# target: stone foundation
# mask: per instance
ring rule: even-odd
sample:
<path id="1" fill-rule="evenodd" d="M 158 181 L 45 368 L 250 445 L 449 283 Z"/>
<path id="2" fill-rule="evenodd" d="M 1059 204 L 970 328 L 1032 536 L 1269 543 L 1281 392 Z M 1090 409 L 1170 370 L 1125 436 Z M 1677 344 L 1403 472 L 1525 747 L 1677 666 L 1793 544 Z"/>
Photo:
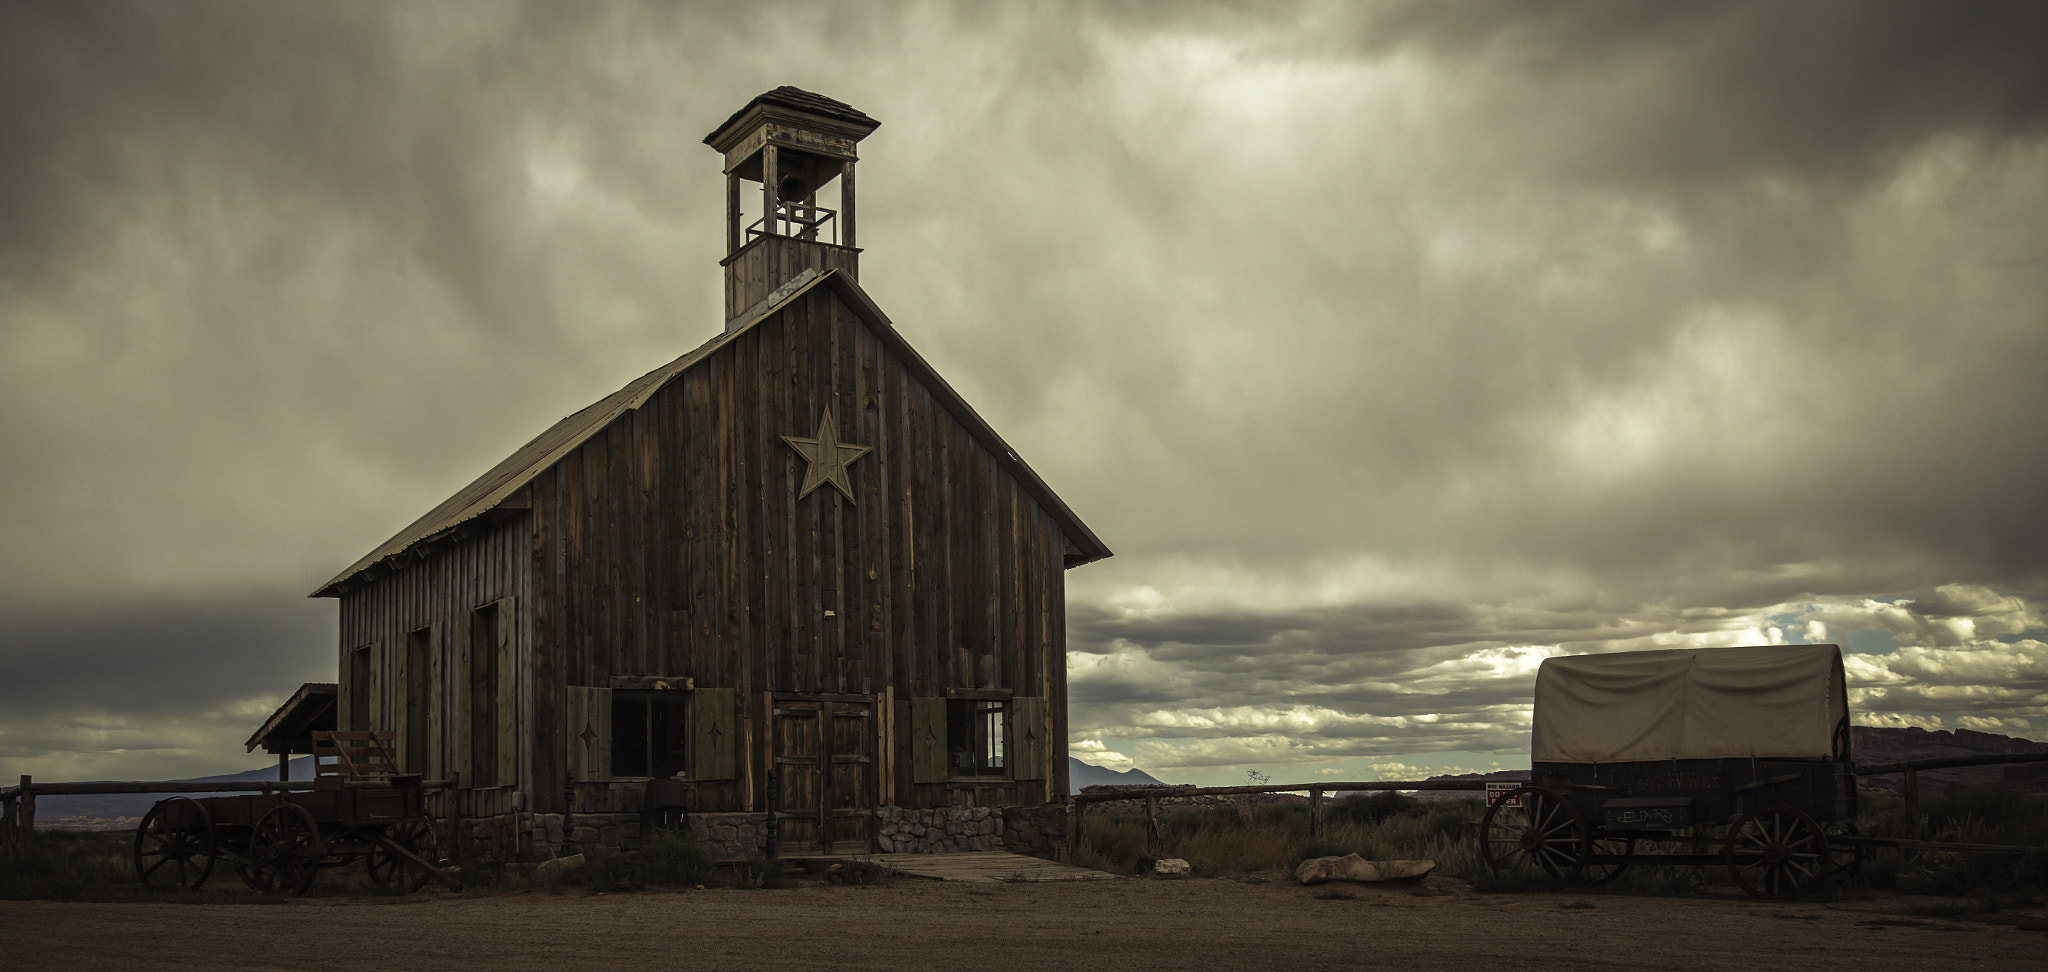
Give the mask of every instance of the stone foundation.
<path id="1" fill-rule="evenodd" d="M 1066 804 L 1050 804 L 1041 806 L 1001 808 L 1002 828 L 1001 847 L 1012 852 L 1062 862 L 1066 860 L 1069 813 Z"/>
<path id="2" fill-rule="evenodd" d="M 1068 814 L 1064 804 L 1029 807 L 949 807 L 922 809 L 883 807 L 876 810 L 876 853 L 903 853 L 1005 850 L 1055 860 L 1064 859 Z M 453 836 L 459 856 L 482 861 L 543 860 L 560 853 L 563 841 L 561 813 L 517 812 L 462 820 L 459 834 L 443 833 L 444 844 Z M 692 813 L 686 819 L 691 835 L 715 857 L 728 860 L 762 856 L 766 849 L 767 813 Z M 578 853 L 636 850 L 641 841 L 640 813 L 575 813 L 573 843 Z"/>
<path id="3" fill-rule="evenodd" d="M 878 809 L 876 847 L 879 853 L 934 853 L 950 851 L 982 851 L 1002 849 L 1002 810 L 988 807 L 948 807 L 925 809 L 884 807 Z"/>
<path id="4" fill-rule="evenodd" d="M 713 856 L 720 859 L 739 859 L 766 855 L 767 813 L 693 813 L 688 816 L 688 825 L 693 837 L 708 848 Z"/>

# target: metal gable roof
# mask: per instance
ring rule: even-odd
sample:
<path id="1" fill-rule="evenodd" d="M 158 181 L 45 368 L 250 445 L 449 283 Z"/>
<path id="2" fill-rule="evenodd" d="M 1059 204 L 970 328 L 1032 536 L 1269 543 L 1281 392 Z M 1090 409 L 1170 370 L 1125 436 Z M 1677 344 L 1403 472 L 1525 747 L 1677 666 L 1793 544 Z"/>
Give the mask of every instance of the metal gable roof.
<path id="1" fill-rule="evenodd" d="M 1075 553 L 1069 555 L 1069 567 L 1112 556 L 1107 547 L 929 364 L 906 342 L 858 284 L 841 272 L 831 271 L 801 283 L 795 280 L 734 321 L 738 326 L 558 422 L 313 592 L 309 597 L 340 596 L 340 587 L 374 566 L 403 556 L 417 545 L 488 513 L 576 448 L 631 410 L 637 409 L 675 377 L 695 367 L 732 340 L 774 318 L 783 309 L 815 288 L 828 287 L 889 346 L 943 407 L 979 439 L 1060 522 Z"/>

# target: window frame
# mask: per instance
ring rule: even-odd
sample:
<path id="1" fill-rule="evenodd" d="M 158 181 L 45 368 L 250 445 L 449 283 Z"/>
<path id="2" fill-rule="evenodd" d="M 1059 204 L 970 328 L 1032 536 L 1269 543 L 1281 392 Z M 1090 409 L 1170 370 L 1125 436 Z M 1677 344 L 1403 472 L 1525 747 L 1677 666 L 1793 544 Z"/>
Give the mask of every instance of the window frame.
<path id="1" fill-rule="evenodd" d="M 1010 740 L 1013 709 L 1011 695 L 1006 692 L 954 690 L 945 698 L 945 762 L 947 779 L 958 781 L 1007 781 L 1014 778 Z"/>
<path id="2" fill-rule="evenodd" d="M 669 778 L 689 779 L 692 766 L 692 691 L 687 688 L 662 688 L 615 687 L 610 689 L 608 702 L 610 727 L 609 750 L 605 756 L 611 780 L 633 781 Z M 637 765 L 621 765 L 626 740 L 621 732 L 623 709 L 641 708 L 637 718 L 638 730 L 631 735 L 639 747 Z M 669 755 L 666 763 L 657 760 L 656 734 L 663 730 Z M 657 727 L 658 717 L 666 711 L 666 727 Z"/>

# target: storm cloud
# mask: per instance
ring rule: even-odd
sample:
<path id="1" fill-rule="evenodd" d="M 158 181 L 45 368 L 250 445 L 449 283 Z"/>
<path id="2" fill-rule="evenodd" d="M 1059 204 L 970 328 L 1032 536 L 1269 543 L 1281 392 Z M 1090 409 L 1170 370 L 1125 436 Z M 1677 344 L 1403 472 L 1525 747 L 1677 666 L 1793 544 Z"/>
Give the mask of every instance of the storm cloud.
<path id="1" fill-rule="evenodd" d="M 12 3 L 0 10 L 0 550 L 1 770 L 49 778 L 238 768 L 241 738 L 299 681 L 333 676 L 333 604 L 303 595 L 550 423 L 705 339 L 719 327 L 723 181 L 701 135 L 757 93 L 789 83 L 849 102 L 884 122 L 862 148 L 863 284 L 918 347 L 1119 555 L 1069 574 L 1075 753 L 1177 779 L 1416 772 L 1522 760 L 1532 668 L 1551 653 L 1826 639 L 1848 647 L 1861 719 L 2039 734 L 2048 569 L 2048 384 L 2048 66 L 2048 13 L 2033 3 L 1739 3 L 777 4 L 255 4 Z"/>

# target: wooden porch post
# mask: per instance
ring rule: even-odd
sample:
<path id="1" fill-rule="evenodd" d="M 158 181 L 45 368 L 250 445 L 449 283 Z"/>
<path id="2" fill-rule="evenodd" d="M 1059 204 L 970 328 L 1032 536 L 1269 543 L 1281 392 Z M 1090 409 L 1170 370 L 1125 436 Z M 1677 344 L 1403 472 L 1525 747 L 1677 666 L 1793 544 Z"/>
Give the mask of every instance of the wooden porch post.
<path id="1" fill-rule="evenodd" d="M 32 775 L 20 775 L 20 784 L 18 818 L 18 854 L 25 858 L 32 850 L 35 815 L 35 796 L 32 787 Z"/>

